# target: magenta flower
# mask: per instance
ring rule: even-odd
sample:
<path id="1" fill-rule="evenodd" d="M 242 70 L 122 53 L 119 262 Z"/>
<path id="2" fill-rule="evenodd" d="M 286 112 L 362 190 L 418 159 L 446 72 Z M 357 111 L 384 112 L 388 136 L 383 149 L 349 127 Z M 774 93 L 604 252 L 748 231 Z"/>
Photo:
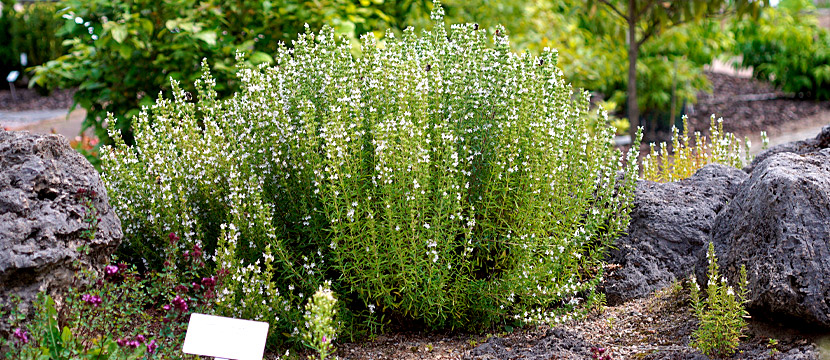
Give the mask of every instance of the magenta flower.
<path id="1" fill-rule="evenodd" d="M 211 276 L 213 277 L 207 277 L 202 279 L 201 282 L 202 286 L 209 289 L 214 287 L 216 283 L 216 281 L 215 277 Z"/>
<path id="2" fill-rule="evenodd" d="M 171 232 L 168 236 L 168 237 L 170 241 L 171 245 L 174 244 L 180 239 L 175 233 Z"/>
<path id="3" fill-rule="evenodd" d="M 158 347 L 155 340 L 151 340 L 150 342 L 146 344 L 147 348 L 147 353 L 152 354 L 153 354 Z"/>
<path id="4" fill-rule="evenodd" d="M 117 338 L 116 342 L 119 346 L 123 347 L 126 346 L 127 342 L 127 340 L 122 338 L 118 339 Z"/>
<path id="5" fill-rule="evenodd" d="M 187 311 L 188 310 L 188 306 L 186 300 L 180 296 L 177 295 L 172 302 L 172 304 L 178 311 L 183 312 Z"/>
<path id="6" fill-rule="evenodd" d="M 16 328 L 13 333 L 13 337 L 17 339 L 16 340 L 22 344 L 26 344 L 29 342 L 28 335 L 26 331 L 20 328 Z"/>
<path id="7" fill-rule="evenodd" d="M 83 301 L 92 306 L 97 307 L 102 304 L 102 299 L 98 296 L 96 295 L 86 294 L 82 296 L 82 301 Z"/>
<path id="8" fill-rule="evenodd" d="M 105 271 L 106 275 L 111 276 L 117 274 L 119 270 L 119 267 L 115 265 L 109 265 L 105 267 Z"/>

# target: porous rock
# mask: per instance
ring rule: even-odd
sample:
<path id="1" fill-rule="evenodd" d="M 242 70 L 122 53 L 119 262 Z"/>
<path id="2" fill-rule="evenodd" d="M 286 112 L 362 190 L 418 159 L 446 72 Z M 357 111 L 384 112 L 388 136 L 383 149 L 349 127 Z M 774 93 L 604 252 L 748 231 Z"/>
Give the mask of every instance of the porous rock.
<path id="1" fill-rule="evenodd" d="M 734 195 L 738 186 L 748 175 L 739 169 L 721 165 L 713 164 L 704 167 L 687 179 L 669 183 L 657 183 L 649 181 L 639 181 L 635 193 L 634 206 L 627 235 L 616 240 L 616 248 L 609 253 L 609 271 L 600 287 L 605 294 L 609 304 L 616 304 L 635 298 L 646 296 L 654 291 L 668 286 L 678 279 L 692 275 L 698 251 L 710 239 L 712 226 L 718 213 Z"/>
<path id="2" fill-rule="evenodd" d="M 518 359 L 537 360 L 560 359 L 591 359 L 590 345 L 579 335 L 567 330 L 558 328 L 548 330 L 543 337 L 526 343 L 512 343 L 504 338 L 492 337 L 486 342 L 474 348 L 464 355 L 463 360 L 487 360 Z"/>
<path id="3" fill-rule="evenodd" d="M 823 149 L 830 148 L 830 125 L 828 125 L 823 127 L 819 134 L 815 138 L 802 140 L 778 145 L 768 149 L 758 154 L 750 164 L 743 169 L 747 172 L 750 173 L 762 162 L 776 154 L 783 153 L 793 153 L 802 155 L 819 151 Z"/>
<path id="4" fill-rule="evenodd" d="M 735 197 L 717 217 L 714 225 L 712 240 L 722 273 L 734 285 L 739 276 L 741 265 L 745 265 L 748 273 L 748 307 L 756 316 L 788 321 L 796 319 L 802 326 L 806 323 L 830 328 L 830 148 L 802 155 L 786 152 L 776 154 L 759 163 L 750 176 L 740 187 Z M 698 281 L 705 282 L 706 251 L 702 249 L 698 255 Z"/>
<path id="5" fill-rule="evenodd" d="M 20 297 L 21 301 L 17 310 L 26 313 L 37 293 L 59 294 L 69 286 L 78 267 L 99 270 L 107 262 L 122 238 L 120 221 L 110 207 L 106 193 L 98 173 L 86 159 L 70 147 L 66 139 L 59 135 L 36 135 L 25 132 L 0 131 L 0 304 L 9 311 L 12 296 Z M 98 211 L 97 226 L 91 225 L 93 211 L 84 204 L 88 198 Z M 0 334 L 8 334 L 8 323 L 0 320 Z M 94 230 L 94 239 L 90 235 L 90 230 Z"/>

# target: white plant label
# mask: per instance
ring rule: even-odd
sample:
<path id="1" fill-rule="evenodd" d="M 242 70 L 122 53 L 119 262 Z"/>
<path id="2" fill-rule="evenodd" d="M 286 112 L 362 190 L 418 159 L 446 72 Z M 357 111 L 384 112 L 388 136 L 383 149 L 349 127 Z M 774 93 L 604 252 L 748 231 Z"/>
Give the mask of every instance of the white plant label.
<path id="1" fill-rule="evenodd" d="M 214 357 L 218 359 L 251 360 L 262 360 L 269 327 L 269 323 L 193 313 L 190 318 L 182 351 L 189 354 Z"/>

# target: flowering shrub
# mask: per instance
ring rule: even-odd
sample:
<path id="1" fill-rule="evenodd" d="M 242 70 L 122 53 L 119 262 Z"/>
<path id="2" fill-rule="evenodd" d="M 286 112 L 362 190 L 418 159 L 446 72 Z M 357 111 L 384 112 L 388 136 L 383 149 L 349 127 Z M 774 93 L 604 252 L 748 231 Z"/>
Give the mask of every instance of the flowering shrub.
<path id="1" fill-rule="evenodd" d="M 589 123 L 587 94 L 575 94 L 562 79 L 555 50 L 546 50 L 538 57 L 510 52 L 504 29 L 496 29 L 489 46 L 487 31 L 470 24 L 444 28 L 442 7 L 436 5 L 434 29 L 419 36 L 410 28 L 399 39 L 389 32 L 382 47 L 371 33 L 362 38 L 361 57 L 354 56 L 347 41 L 335 39 L 332 29 L 301 35 L 292 48 L 281 47 L 274 56 L 275 67 L 238 67 L 241 90 L 230 99 L 218 101 L 206 65 L 193 99 L 173 81 L 173 99 L 160 99 L 135 119 L 135 147 L 119 142 L 103 151 L 103 177 L 126 232 L 122 255 L 157 268 L 165 255 L 196 244 L 204 250 L 203 259 L 216 265 L 222 284 L 217 286 L 219 313 L 272 322 L 276 334 L 296 336 L 306 298 L 328 279 L 342 300 L 341 314 L 349 326 L 362 319 L 372 324 L 380 316 L 418 320 L 433 328 L 448 327 L 478 328 L 515 315 L 522 321 L 555 320 L 547 310 L 555 305 L 576 306 L 601 277 L 600 262 L 607 246 L 627 225 L 637 167 L 634 151 L 625 156 L 613 148 L 613 129 Z M 164 238 L 171 231 L 182 236 L 175 245 Z"/>
<path id="2" fill-rule="evenodd" d="M 690 143 L 690 139 L 686 115 L 683 119 L 683 131 L 682 136 L 676 127 L 672 127 L 672 146 L 670 151 L 665 143 L 661 143 L 659 152 L 655 150 L 655 144 L 650 144 L 650 152 L 642 159 L 643 178 L 650 181 L 665 182 L 675 181 L 690 177 L 699 169 L 708 164 L 721 164 L 741 168 L 745 162 L 751 162 L 753 157 L 749 153 L 751 143 L 748 138 L 744 138 L 742 150 L 742 141 L 733 134 L 723 130 L 723 118 L 716 119 L 712 114 L 709 128 L 710 138 L 702 136 L 700 132 L 694 132 L 694 143 Z M 765 132 L 761 132 L 761 136 L 764 150 L 768 144 L 768 139 Z"/>
<path id="3" fill-rule="evenodd" d="M 723 357 L 732 355 L 738 346 L 749 315 L 743 306 L 747 301 L 748 292 L 747 288 L 747 275 L 745 266 L 741 266 L 737 294 L 724 278 L 719 278 L 717 260 L 714 253 L 714 246 L 710 242 L 707 257 L 709 265 L 706 292 L 706 299 L 701 299 L 700 290 L 693 275 L 691 279 L 691 300 L 694 316 L 699 320 L 699 326 L 693 335 L 694 339 L 691 345 L 707 355 Z"/>

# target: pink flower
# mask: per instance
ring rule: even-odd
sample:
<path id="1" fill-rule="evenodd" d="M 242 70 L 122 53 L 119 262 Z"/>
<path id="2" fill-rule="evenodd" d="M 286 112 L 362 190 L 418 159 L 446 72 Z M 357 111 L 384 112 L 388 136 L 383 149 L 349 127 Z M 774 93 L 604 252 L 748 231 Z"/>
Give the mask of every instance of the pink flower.
<path id="1" fill-rule="evenodd" d="M 215 286 L 216 282 L 216 281 L 215 277 L 205 277 L 207 278 L 202 278 L 201 283 L 205 288 L 211 289 Z"/>
<path id="2" fill-rule="evenodd" d="M 19 342 L 23 344 L 27 344 L 29 342 L 28 335 L 26 331 L 20 328 L 16 328 L 13 333 L 13 337 Z"/>

